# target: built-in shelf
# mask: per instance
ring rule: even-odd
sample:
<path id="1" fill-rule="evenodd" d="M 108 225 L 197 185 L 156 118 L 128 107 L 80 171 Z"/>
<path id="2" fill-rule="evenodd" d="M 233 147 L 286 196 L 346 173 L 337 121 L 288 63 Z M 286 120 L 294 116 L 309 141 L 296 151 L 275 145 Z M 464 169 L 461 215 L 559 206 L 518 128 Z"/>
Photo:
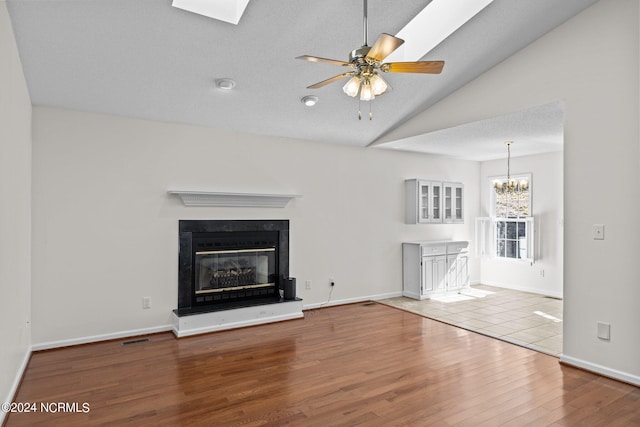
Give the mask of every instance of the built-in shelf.
<path id="1" fill-rule="evenodd" d="M 273 207 L 280 208 L 285 207 L 290 200 L 302 197 L 301 195 L 279 194 L 243 193 L 215 192 L 195 191 L 169 190 L 168 193 L 180 196 L 185 206 L 236 207 Z"/>

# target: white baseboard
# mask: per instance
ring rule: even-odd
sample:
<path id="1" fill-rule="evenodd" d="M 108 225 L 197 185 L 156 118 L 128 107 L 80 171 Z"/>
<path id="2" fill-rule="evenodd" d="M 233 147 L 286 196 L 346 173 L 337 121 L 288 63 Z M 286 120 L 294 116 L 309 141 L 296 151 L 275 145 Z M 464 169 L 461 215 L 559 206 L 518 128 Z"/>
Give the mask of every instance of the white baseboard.
<path id="1" fill-rule="evenodd" d="M 637 386 L 640 386 L 640 376 L 633 375 L 631 374 L 613 369 L 600 365 L 562 354 L 560 357 L 560 362 L 565 364 L 583 369 L 606 377 L 614 379 Z"/>
<path id="2" fill-rule="evenodd" d="M 106 334 L 83 337 L 65 340 L 53 341 L 35 344 L 32 345 L 32 351 L 44 350 L 89 343 L 117 339 L 163 332 L 172 330 L 172 325 L 164 325 L 161 326 L 123 331 Z"/>
<path id="3" fill-rule="evenodd" d="M 31 356 L 32 350 L 28 350 L 25 355 L 21 364 L 16 374 L 12 385 L 7 396 L 2 402 L 14 402 L 17 392 L 23 376 L 25 372 L 29 361 Z M 0 425 L 3 425 L 7 412 L 0 410 Z"/>
<path id="4" fill-rule="evenodd" d="M 328 301 L 320 303 L 308 304 L 303 306 L 303 310 L 307 310 L 320 308 L 325 307 L 341 305 L 369 301 L 373 300 L 373 301 L 390 298 L 401 297 L 402 295 L 402 291 L 398 291 L 396 292 L 359 297 L 338 300 Z"/>
<path id="5" fill-rule="evenodd" d="M 483 281 L 480 283 L 473 283 L 476 284 L 480 284 L 497 287 L 525 292 L 533 293 L 560 299 L 563 299 L 563 294 L 561 293 L 549 291 L 542 291 L 538 289 L 521 286 L 514 285 L 494 282 L 488 281 Z"/>
<path id="6" fill-rule="evenodd" d="M 130 337 L 169 331 L 175 331 L 173 325 L 163 325 L 161 326 L 123 331 L 106 334 L 82 337 L 64 340 L 46 342 L 33 344 L 30 351 L 38 351 L 96 342 Z M 402 296 L 402 291 L 347 299 L 331 301 L 322 303 L 309 304 L 302 307 L 302 310 L 361 302 L 373 300 L 377 300 Z M 235 325 L 235 327 L 250 326 L 249 324 Z M 277 320 L 289 320 L 283 318 Z"/>
<path id="7" fill-rule="evenodd" d="M 420 294 L 408 291 L 403 291 L 402 296 L 417 300 L 429 299 L 429 296 L 421 295 Z"/>

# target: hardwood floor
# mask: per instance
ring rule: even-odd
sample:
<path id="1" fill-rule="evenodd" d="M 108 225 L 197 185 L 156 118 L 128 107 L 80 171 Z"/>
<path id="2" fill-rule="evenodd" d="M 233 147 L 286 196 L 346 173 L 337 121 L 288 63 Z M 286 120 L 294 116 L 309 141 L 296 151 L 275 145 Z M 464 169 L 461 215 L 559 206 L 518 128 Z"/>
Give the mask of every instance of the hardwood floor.
<path id="1" fill-rule="evenodd" d="M 441 426 L 552 425 L 625 426 L 640 425 L 640 389 L 560 364 L 556 358 L 380 304 L 365 303 L 306 311 L 304 319 L 177 339 L 170 333 L 150 335 L 148 341 L 123 346 L 120 340 L 33 353 L 15 402 L 36 402 L 38 413 L 8 413 L 6 426 L 98 425 L 325 426 Z M 39 404 L 68 403 L 73 412 L 43 413 Z M 83 402 L 90 406 L 84 414 Z"/>

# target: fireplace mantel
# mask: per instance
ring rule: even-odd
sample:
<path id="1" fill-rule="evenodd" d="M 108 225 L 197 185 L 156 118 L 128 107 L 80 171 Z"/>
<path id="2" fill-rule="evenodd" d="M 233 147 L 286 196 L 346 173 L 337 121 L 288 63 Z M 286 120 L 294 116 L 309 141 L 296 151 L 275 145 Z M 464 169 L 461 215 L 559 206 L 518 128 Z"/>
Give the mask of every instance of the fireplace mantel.
<path id="1" fill-rule="evenodd" d="M 281 208 L 287 205 L 290 200 L 302 197 L 301 195 L 281 194 L 251 193 L 213 192 L 203 191 L 175 190 L 168 190 L 169 194 L 178 195 L 185 206 L 233 207 L 272 207 Z"/>

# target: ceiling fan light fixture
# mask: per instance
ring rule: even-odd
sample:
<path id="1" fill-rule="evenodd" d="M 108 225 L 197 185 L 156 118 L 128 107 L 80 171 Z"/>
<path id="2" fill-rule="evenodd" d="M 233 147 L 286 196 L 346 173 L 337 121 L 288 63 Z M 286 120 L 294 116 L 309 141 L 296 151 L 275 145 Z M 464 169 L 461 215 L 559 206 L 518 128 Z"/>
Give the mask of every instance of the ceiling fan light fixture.
<path id="1" fill-rule="evenodd" d="M 363 82 L 360 93 L 360 100 L 363 101 L 370 101 L 374 99 L 375 95 L 370 81 L 368 79 Z"/>
<path id="2" fill-rule="evenodd" d="M 349 96 L 352 97 L 358 96 L 357 95 L 360 88 L 360 78 L 359 76 L 355 76 L 348 80 L 348 81 L 343 87 L 343 92 Z"/>
<path id="3" fill-rule="evenodd" d="M 373 92 L 374 95 L 377 96 L 382 94 L 385 93 L 388 88 L 388 84 L 385 81 L 380 75 L 376 73 L 371 77 L 370 82 Z"/>

